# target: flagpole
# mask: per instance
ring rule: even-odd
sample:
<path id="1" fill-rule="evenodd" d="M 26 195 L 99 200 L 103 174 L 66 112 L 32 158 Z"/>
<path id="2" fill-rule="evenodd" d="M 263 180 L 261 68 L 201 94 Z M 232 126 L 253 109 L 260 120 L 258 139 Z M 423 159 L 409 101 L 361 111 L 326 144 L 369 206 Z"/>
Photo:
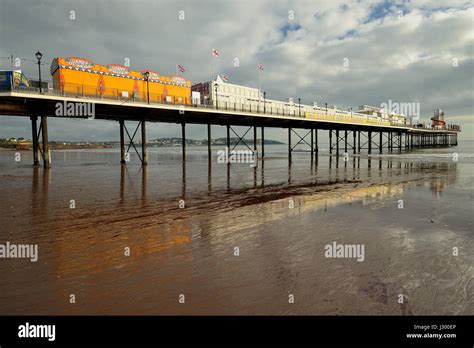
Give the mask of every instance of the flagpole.
<path id="1" fill-rule="evenodd" d="M 260 112 L 260 103 L 261 95 L 260 97 L 261 93 L 261 75 L 260 62 L 258 66 L 259 74 L 259 87 L 258 102 L 258 106 Z"/>
<path id="2" fill-rule="evenodd" d="M 215 64 L 213 64 L 214 60 L 214 56 L 211 55 L 211 82 L 213 81 L 214 69 L 213 65 Z"/>
<path id="3" fill-rule="evenodd" d="M 261 71 L 260 66 L 258 67 L 259 71 L 259 92 L 261 92 Z"/>

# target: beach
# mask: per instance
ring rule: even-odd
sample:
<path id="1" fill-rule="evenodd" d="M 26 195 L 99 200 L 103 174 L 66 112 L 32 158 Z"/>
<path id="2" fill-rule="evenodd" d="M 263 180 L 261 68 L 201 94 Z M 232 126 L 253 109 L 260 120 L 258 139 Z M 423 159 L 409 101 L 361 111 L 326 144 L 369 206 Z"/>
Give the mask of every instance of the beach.
<path id="1" fill-rule="evenodd" d="M 142 167 L 134 156 L 126 166 L 120 165 L 118 149 L 52 151 L 52 169 L 32 167 L 31 152 L 22 152 L 22 162 L 14 162 L 14 152 L 2 151 L 0 155 L 1 228 L 0 243 L 38 244 L 38 260 L 7 258 L 0 260 L 0 314 L 28 314 L 195 315 L 281 315 L 415 315 L 474 314 L 474 228 L 473 207 L 474 183 L 474 141 L 461 141 L 458 147 L 425 149 L 370 155 L 350 155 L 347 161 L 329 155 L 323 145 L 317 161 L 311 165 L 309 152 L 294 153 L 292 166 L 288 165 L 285 145 L 267 146 L 265 159 L 254 169 L 247 164 L 221 164 L 214 161 L 209 169 L 205 147 L 190 147 L 184 166 L 179 148 L 149 148 L 149 166 Z M 324 249 L 329 245 L 363 245 L 364 255 L 362 262 L 353 257 L 327 257 Z"/>

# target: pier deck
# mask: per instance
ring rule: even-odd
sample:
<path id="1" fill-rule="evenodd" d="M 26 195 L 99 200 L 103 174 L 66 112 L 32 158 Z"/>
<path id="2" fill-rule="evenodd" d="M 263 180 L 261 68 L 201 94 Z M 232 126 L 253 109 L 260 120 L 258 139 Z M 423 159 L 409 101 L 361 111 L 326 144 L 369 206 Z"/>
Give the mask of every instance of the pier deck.
<path id="1" fill-rule="evenodd" d="M 370 154 L 374 148 L 381 153 L 384 147 L 389 150 L 406 148 L 440 146 L 457 146 L 457 135 L 460 131 L 460 127 L 448 125 L 446 129 L 422 128 L 403 124 L 392 124 L 386 121 L 380 122 L 352 117 L 335 117 L 322 114 L 316 115 L 294 111 L 287 114 L 275 114 L 271 111 L 258 110 L 239 110 L 236 105 L 218 105 L 219 108 L 189 105 L 176 105 L 164 103 L 151 103 L 120 98 L 114 99 L 95 98 L 78 95 L 62 95 L 55 91 L 47 91 L 40 93 L 31 89 L 24 90 L 0 91 L 0 115 L 9 116 L 30 117 L 33 140 L 34 165 L 38 165 L 40 152 L 45 167 L 49 167 L 51 163 L 49 153 L 47 119 L 51 117 L 72 118 L 88 118 L 87 115 L 68 115 L 66 111 L 69 106 L 75 110 L 82 105 L 93 106 L 93 118 L 119 122 L 120 128 L 121 150 L 121 163 L 126 163 L 125 142 L 125 132 L 144 165 L 147 164 L 146 122 L 160 122 L 182 124 L 182 136 L 184 141 L 186 124 L 204 124 L 208 126 L 208 142 L 209 162 L 211 158 L 211 125 L 227 126 L 227 138 L 229 138 L 231 126 L 254 127 L 254 144 L 253 149 L 257 151 L 257 127 L 261 128 L 261 147 L 260 155 L 264 157 L 264 127 L 288 128 L 288 157 L 291 162 L 291 153 L 298 144 L 305 143 L 311 148 L 311 161 L 318 152 L 318 130 L 329 130 L 330 152 L 339 155 L 341 151 L 359 153 L 364 149 Z M 125 121 L 138 121 L 141 129 L 141 153 L 137 150 L 133 141 L 138 127 L 132 137 L 125 126 Z M 293 129 L 305 129 L 309 132 L 303 138 Z M 296 134 L 300 141 L 292 145 L 291 138 L 292 134 Z M 63 104 L 62 108 L 63 112 L 58 115 L 58 104 Z M 183 160 L 185 160 L 186 145 L 183 141 Z M 40 121 L 39 129 L 37 123 L 38 117 Z M 306 141 L 308 134 L 311 139 Z"/>

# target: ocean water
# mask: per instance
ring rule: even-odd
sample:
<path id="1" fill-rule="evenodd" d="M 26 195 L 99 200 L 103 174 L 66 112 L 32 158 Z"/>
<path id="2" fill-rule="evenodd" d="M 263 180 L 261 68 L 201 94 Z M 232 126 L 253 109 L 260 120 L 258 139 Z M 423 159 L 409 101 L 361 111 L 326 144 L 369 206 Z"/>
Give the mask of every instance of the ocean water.
<path id="1" fill-rule="evenodd" d="M 324 143 L 317 161 L 311 162 L 309 152 L 294 152 L 291 167 L 288 162 L 286 145 L 266 145 L 264 158 L 255 169 L 246 164 L 221 164 L 214 158 L 209 167 L 204 147 L 188 147 L 186 163 L 182 162 L 180 148 L 149 148 L 149 165 L 143 168 L 134 153 L 126 166 L 119 165 L 119 149 L 52 151 L 52 169 L 33 168 L 31 152 L 21 152 L 21 161 L 15 161 L 15 151 L 0 151 L 0 242 L 38 245 L 38 262 L 17 258 L 0 258 L 0 314 L 230 314 L 323 314 L 474 314 L 474 142 L 465 141 L 456 147 L 424 149 L 378 154 L 349 155 L 347 160 L 329 155 Z M 353 257 L 327 257 L 327 247 L 333 245 L 363 245 L 363 261 Z"/>

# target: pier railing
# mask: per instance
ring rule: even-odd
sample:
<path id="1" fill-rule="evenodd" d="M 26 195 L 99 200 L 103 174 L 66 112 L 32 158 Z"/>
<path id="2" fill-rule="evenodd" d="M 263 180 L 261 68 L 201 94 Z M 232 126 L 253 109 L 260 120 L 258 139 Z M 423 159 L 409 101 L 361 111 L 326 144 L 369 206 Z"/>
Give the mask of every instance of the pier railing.
<path id="1" fill-rule="evenodd" d="M 40 94 L 73 97 L 79 97 L 95 99 L 101 99 L 121 101 L 124 103 L 143 103 L 167 105 L 181 105 L 198 109 L 213 109 L 280 116 L 287 116 L 330 121 L 335 122 L 365 124 L 370 125 L 393 126 L 409 127 L 415 129 L 461 131 L 461 126 L 453 124 L 448 124 L 442 129 L 433 127 L 428 123 L 420 123 L 413 125 L 407 124 L 407 120 L 382 119 L 378 117 L 360 113 L 316 106 L 312 107 L 305 106 L 294 103 L 286 103 L 285 107 L 276 107 L 269 105 L 263 100 L 259 102 L 255 101 L 251 104 L 235 103 L 231 103 L 218 98 L 210 104 L 202 104 L 187 97 L 181 97 L 165 94 L 148 93 L 145 91 L 134 91 L 81 84 L 66 83 L 62 83 L 60 88 L 43 88 Z M 39 87 L 23 87 L 15 86 L 12 88 L 9 86 L 0 88 L 0 91 L 10 91 L 28 93 L 40 93 Z"/>

